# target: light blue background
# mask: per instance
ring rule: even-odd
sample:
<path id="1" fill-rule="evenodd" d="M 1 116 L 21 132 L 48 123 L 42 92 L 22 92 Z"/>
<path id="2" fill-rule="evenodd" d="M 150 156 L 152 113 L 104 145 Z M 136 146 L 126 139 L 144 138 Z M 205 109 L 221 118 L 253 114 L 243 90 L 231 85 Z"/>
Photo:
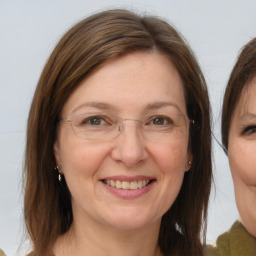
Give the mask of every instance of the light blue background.
<path id="1" fill-rule="evenodd" d="M 215 135 L 219 138 L 220 113 L 223 91 L 239 50 L 247 41 L 256 36 L 256 1 L 229 0 L 225 1 L 217 0 L 213 1 L 199 0 L 154 0 L 135 1 L 105 0 L 82 1 L 76 0 L 35 0 L 0 0 L 0 248 L 4 249 L 7 255 L 25 255 L 22 251 L 16 252 L 21 241 L 23 232 L 22 211 L 21 174 L 24 150 L 26 121 L 29 107 L 34 90 L 45 62 L 54 46 L 66 30 L 76 22 L 94 12 L 108 8 L 124 7 L 144 13 L 152 14 L 164 17 L 174 24 L 187 39 L 198 58 L 208 83 L 212 106 L 214 114 L 213 121 Z M 226 157 L 218 145 L 214 142 L 214 173 L 216 189 L 212 192 L 209 214 L 209 223 L 207 237 L 208 243 L 213 243 L 217 235 L 228 229 L 238 215 L 235 204 L 232 181 Z"/>

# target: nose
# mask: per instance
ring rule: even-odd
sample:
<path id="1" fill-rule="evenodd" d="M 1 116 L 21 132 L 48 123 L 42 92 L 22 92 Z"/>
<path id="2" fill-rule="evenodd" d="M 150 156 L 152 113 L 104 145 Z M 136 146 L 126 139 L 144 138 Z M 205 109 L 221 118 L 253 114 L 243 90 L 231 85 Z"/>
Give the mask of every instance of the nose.
<path id="1" fill-rule="evenodd" d="M 125 121 L 124 121 L 122 130 L 120 134 L 116 139 L 114 148 L 112 150 L 111 155 L 114 160 L 117 161 L 121 162 L 128 167 L 132 167 L 137 165 L 145 161 L 148 156 L 148 152 L 147 152 L 143 138 L 141 138 L 141 136 L 138 131 L 138 128 L 137 123 L 131 120 L 127 120 Z M 133 122 L 133 124 L 130 123 Z"/>

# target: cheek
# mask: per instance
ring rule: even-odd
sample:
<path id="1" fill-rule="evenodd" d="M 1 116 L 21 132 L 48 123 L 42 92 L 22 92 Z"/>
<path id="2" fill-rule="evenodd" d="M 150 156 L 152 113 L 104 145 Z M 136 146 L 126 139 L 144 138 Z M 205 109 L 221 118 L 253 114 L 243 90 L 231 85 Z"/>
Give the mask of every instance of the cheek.
<path id="1" fill-rule="evenodd" d="M 103 163 L 105 158 L 108 153 L 107 149 L 103 146 L 99 146 L 98 144 L 92 146 L 87 144 L 88 143 L 83 144 L 81 142 L 77 143 L 68 144 L 62 154 L 63 160 L 62 167 L 66 182 L 72 197 L 72 205 L 80 206 L 82 209 L 85 201 L 89 205 L 94 203 L 95 188 L 96 190 L 99 178 L 99 170 Z"/>
<path id="2" fill-rule="evenodd" d="M 256 152 L 256 144 L 250 141 L 243 141 L 238 143 L 230 144 L 228 158 L 229 156 L 229 161 L 230 167 L 234 181 L 234 182 L 236 186 L 236 183 L 242 182 L 246 185 L 251 186 L 255 186 L 256 184 L 256 158 L 252 152 Z"/>
<path id="3" fill-rule="evenodd" d="M 63 166 L 64 170 L 68 168 L 73 172 L 77 172 L 82 174 L 84 173 L 88 174 L 92 174 L 97 171 L 104 159 L 107 154 L 107 150 L 104 149 L 104 147 L 90 147 L 89 145 L 85 145 L 83 146 L 79 145 L 74 147 L 70 147 L 65 157 L 65 160 Z"/>
<path id="4" fill-rule="evenodd" d="M 63 131 L 59 137 L 59 153 L 61 161 L 62 169 L 64 175 L 65 175 L 66 179 L 70 179 L 72 177 L 77 177 L 81 179 L 82 176 L 86 176 L 93 175 L 99 167 L 104 159 L 108 153 L 109 147 L 104 146 L 102 143 L 92 143 L 78 139 L 71 133 Z"/>
<path id="5" fill-rule="evenodd" d="M 158 194 L 158 200 L 156 200 L 160 206 L 159 207 L 159 215 L 162 215 L 169 209 L 176 199 L 178 195 L 183 182 L 184 174 L 186 170 L 187 156 L 188 158 L 187 149 L 187 144 L 184 139 L 183 141 L 177 141 L 174 143 L 170 143 L 160 144 L 162 145 L 154 149 L 154 153 L 152 153 L 155 162 L 158 168 L 159 172 L 159 181 L 161 185 Z"/>
<path id="6" fill-rule="evenodd" d="M 187 144 L 185 140 L 179 140 L 171 143 L 165 142 L 167 143 L 163 143 L 158 147 L 154 146 L 154 153 L 152 153 L 154 159 L 160 167 L 161 171 L 167 174 L 171 173 L 171 174 L 175 173 L 179 174 L 181 172 L 182 174 L 185 170 L 187 165 L 188 157 L 187 148 Z"/>

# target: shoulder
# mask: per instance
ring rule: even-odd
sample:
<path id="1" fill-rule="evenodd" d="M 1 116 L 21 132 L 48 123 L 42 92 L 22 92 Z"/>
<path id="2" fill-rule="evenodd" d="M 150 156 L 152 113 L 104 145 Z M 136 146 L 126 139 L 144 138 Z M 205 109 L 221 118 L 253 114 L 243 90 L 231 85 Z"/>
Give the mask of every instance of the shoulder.
<path id="1" fill-rule="evenodd" d="M 26 255 L 27 256 L 37 256 L 32 252 Z"/>
<path id="2" fill-rule="evenodd" d="M 5 255 L 4 251 L 0 249 L 0 256 L 5 256 Z"/>
<path id="3" fill-rule="evenodd" d="M 224 255 L 237 256 L 242 255 L 251 256 L 255 255 L 256 249 L 256 239 L 250 235 L 239 221 L 236 221 L 232 226 L 230 230 L 224 233 L 218 237 L 216 243 L 216 247 L 208 246 L 207 245 L 206 251 L 206 255 L 209 256 L 226 256 Z"/>
<path id="4" fill-rule="evenodd" d="M 217 256 L 219 255 L 218 252 L 217 248 L 213 246 L 209 245 L 207 245 L 205 249 L 204 254 L 206 256 Z"/>

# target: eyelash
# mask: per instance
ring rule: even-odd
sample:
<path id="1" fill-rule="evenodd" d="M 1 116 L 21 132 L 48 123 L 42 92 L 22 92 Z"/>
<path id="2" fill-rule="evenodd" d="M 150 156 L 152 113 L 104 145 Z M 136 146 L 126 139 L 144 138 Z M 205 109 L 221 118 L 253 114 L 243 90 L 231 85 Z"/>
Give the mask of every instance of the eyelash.
<path id="1" fill-rule="evenodd" d="M 256 133 L 256 125 L 252 125 L 247 127 L 246 127 L 242 130 L 242 134 L 245 135 L 249 135 L 255 133 Z"/>
<path id="2" fill-rule="evenodd" d="M 109 123 L 104 116 L 93 116 L 89 117 L 83 120 L 82 123 L 83 124 L 95 125 L 97 124 L 93 124 L 91 123 L 95 120 L 100 120 L 100 125 L 103 121 L 105 125 L 106 124 L 107 124 Z"/>

